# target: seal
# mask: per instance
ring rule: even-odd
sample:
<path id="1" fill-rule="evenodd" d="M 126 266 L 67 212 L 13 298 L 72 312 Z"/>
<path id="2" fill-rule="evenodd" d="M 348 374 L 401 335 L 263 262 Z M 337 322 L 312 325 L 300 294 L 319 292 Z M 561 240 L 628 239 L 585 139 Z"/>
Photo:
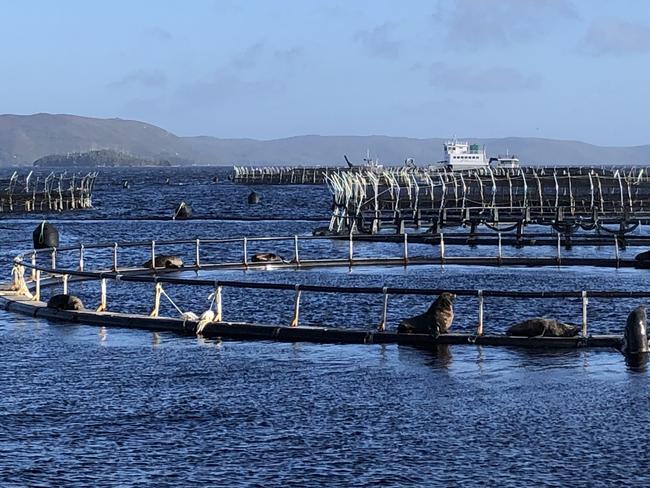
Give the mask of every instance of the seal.
<path id="1" fill-rule="evenodd" d="M 81 300 L 77 296 L 66 294 L 58 294 L 53 296 L 48 300 L 47 304 L 47 308 L 55 309 L 60 310 L 70 310 L 79 311 L 84 310 L 84 306 Z"/>
<path id="2" fill-rule="evenodd" d="M 447 333 L 450 329 L 454 318 L 453 303 L 456 297 L 455 294 L 444 292 L 436 299 L 425 313 L 409 318 L 402 320 L 398 327 L 398 333 L 414 333 L 439 335 Z"/>
<path id="3" fill-rule="evenodd" d="M 579 334 L 579 328 L 569 324 L 562 323 L 555 319 L 549 318 L 542 318 L 536 317 L 513 325 L 506 330 L 506 335 L 511 336 L 538 337 L 573 337 Z"/>
<path id="4" fill-rule="evenodd" d="M 192 208 L 187 204 L 183 201 L 176 208 L 173 219 L 175 220 L 178 219 L 187 219 L 192 217 Z"/>
<path id="5" fill-rule="evenodd" d="M 259 195 L 255 191 L 251 191 L 247 198 L 248 204 L 257 204 L 259 203 L 261 199 Z"/>
<path id="6" fill-rule="evenodd" d="M 286 261 L 280 256 L 274 253 L 257 253 L 252 256 L 251 261 L 257 263 L 282 263 Z"/>
<path id="7" fill-rule="evenodd" d="M 182 259 L 176 256 L 170 255 L 159 255 L 155 257 L 155 267 L 158 268 L 177 269 L 183 267 L 183 263 Z M 142 265 L 145 268 L 152 268 L 152 263 L 151 258 Z"/>
<path id="8" fill-rule="evenodd" d="M 625 327 L 623 341 L 621 349 L 622 353 L 626 355 L 631 355 L 644 354 L 650 352 L 647 334 L 647 322 L 646 307 L 642 305 L 634 309 L 628 316 Z"/>

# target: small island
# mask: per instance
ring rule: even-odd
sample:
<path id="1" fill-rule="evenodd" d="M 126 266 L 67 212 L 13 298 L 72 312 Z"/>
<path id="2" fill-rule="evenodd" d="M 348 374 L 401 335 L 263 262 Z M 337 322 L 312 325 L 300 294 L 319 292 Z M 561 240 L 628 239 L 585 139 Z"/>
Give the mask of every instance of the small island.
<path id="1" fill-rule="evenodd" d="M 156 166 L 171 166 L 173 163 L 165 159 L 149 159 L 133 156 L 125 153 L 107 149 L 84 152 L 77 152 L 62 154 L 47 155 L 34 161 L 33 166 L 38 167 L 131 167 Z"/>

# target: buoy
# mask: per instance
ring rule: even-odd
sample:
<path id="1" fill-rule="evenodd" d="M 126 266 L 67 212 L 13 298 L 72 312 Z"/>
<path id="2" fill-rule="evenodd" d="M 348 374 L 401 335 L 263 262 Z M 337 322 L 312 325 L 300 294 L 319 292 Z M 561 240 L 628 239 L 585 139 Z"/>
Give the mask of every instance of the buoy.
<path id="1" fill-rule="evenodd" d="M 41 249 L 59 247 L 59 234 L 57 229 L 53 225 L 46 221 L 44 221 L 33 231 L 33 243 L 34 249 Z"/>
<path id="2" fill-rule="evenodd" d="M 192 214 L 192 209 L 189 205 L 184 202 L 181 202 L 177 207 L 175 211 L 173 219 L 186 219 L 191 218 Z"/>
<path id="3" fill-rule="evenodd" d="M 260 201 L 260 196 L 255 191 L 251 191 L 251 192 L 248 196 L 248 203 L 251 204 L 258 204 Z"/>

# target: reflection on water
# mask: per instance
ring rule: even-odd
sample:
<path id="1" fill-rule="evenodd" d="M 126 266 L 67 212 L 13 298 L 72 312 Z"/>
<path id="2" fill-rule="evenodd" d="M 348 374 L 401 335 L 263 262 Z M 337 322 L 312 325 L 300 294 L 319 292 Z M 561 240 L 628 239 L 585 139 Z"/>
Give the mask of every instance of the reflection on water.
<path id="1" fill-rule="evenodd" d="M 640 353 L 642 354 L 626 355 L 625 360 L 626 364 L 630 371 L 637 372 L 646 372 L 647 368 L 648 361 L 649 355 L 648 353 Z"/>

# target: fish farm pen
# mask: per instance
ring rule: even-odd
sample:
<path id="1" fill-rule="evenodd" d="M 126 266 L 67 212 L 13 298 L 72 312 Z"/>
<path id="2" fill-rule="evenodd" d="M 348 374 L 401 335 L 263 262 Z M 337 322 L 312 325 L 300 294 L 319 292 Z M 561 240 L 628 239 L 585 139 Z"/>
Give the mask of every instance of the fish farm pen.
<path id="1" fill-rule="evenodd" d="M 650 223 L 650 176 L 646 168 L 525 167 L 513 169 L 485 169 L 456 172 L 443 170 L 429 171 L 403 169 L 377 172 L 339 173 L 327 175 L 327 182 L 333 198 L 332 213 L 328 231 L 332 233 L 359 233 L 376 234 L 383 229 L 390 229 L 401 234 L 405 228 L 423 228 L 435 234 L 445 227 L 468 226 L 472 234 L 480 224 L 497 231 L 515 231 L 521 236 L 524 226 L 533 224 L 551 226 L 558 232 L 569 235 L 579 229 L 609 232 L 603 225 L 616 225 L 615 234 L 622 235 L 629 233 L 638 225 Z"/>
<path id="2" fill-rule="evenodd" d="M 43 175 L 35 175 L 32 171 L 24 177 L 15 172 L 7 179 L 0 182 L 0 212 L 62 211 L 67 210 L 92 208 L 92 193 L 97 173 L 94 172 L 82 175 L 64 173 Z"/>
<path id="3" fill-rule="evenodd" d="M 243 271 L 292 269 L 298 272 L 316 268 L 437 265 L 492 266 L 560 266 L 645 267 L 638 261 L 618 257 L 561 257 L 447 256 L 442 245 L 439 253 L 412 247 L 406 238 L 393 256 L 381 251 L 375 256 L 356 256 L 355 240 L 350 236 L 345 252 L 334 255 L 332 245 L 335 241 L 324 236 L 295 236 L 100 243 L 34 250 L 15 257 L 12 270 L 13 283 L 0 292 L 0 305 L 7 310 L 39 317 L 107 326 L 132 327 L 199 335 L 205 337 L 346 343 L 394 343 L 420 346 L 464 344 L 553 348 L 598 347 L 621 348 L 622 334 L 594 334 L 590 332 L 588 316 L 589 300 L 650 299 L 650 291 L 586 290 L 562 291 L 526 291 L 463 289 L 450 290 L 380 286 L 341 286 L 270 281 L 200 278 L 199 273 L 229 270 Z M 483 316 L 486 302 L 502 299 L 566 300 L 574 306 L 581 321 L 580 334 L 574 337 L 525 337 L 509 336 L 492 329 Z M 452 292 L 460 298 L 474 300 L 476 308 L 469 320 L 475 324 L 473 330 L 436 335 L 396 333 L 396 324 L 388 320 L 392 300 L 402 297 L 424 297 L 425 302 L 444 292 Z M 303 324 L 301 316 L 307 295 L 328 295 L 344 297 L 349 306 L 362 296 L 375 300 L 381 313 L 364 326 L 323 327 L 317 324 Z M 291 320 L 286 323 L 259 323 L 238 319 L 225 320 L 225 315 L 234 315 L 238 312 L 224 309 L 223 295 L 235 290 L 248 294 L 248 300 L 255 300 L 262 291 L 277 293 L 275 299 L 291 310 Z M 94 283 L 84 301 L 97 304 L 85 310 L 62 310 L 48 307 L 43 296 L 47 293 L 72 293 L 86 282 Z M 148 292 L 136 294 L 149 302 L 147 314 L 125 310 L 120 300 L 110 301 L 112 287 L 144 286 Z M 257 262 L 252 250 L 282 244 L 293 250 L 292 259 L 269 262 Z M 204 305 L 181 303 L 174 291 L 175 287 L 190 287 L 192 297 L 205 297 Z M 180 268 L 157 267 L 156 258 L 172 254 L 183 263 Z M 167 302 L 171 315 L 161 314 L 161 304 Z M 639 244 L 650 244 L 648 237 Z M 196 275 L 188 278 L 187 271 Z"/>
<path id="4" fill-rule="evenodd" d="M 282 166 L 255 167 L 243 166 L 234 166 L 230 177 L 233 182 L 241 184 L 278 185 L 292 185 L 297 184 L 320 185 L 325 184 L 329 175 L 351 172 L 357 172 L 364 171 L 360 168 L 349 168 L 333 166 L 300 167 Z"/>

